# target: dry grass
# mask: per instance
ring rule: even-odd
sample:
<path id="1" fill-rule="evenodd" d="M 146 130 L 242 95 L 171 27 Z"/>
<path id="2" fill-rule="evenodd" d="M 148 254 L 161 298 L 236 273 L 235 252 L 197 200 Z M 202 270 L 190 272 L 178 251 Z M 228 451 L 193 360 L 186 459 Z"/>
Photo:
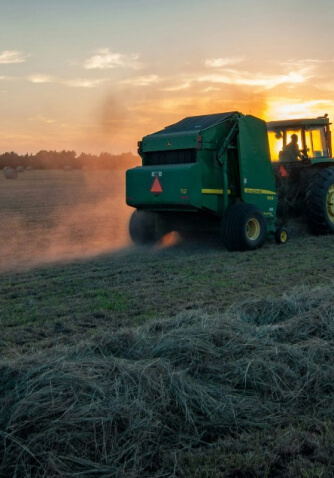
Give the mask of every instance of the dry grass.
<path id="1" fill-rule="evenodd" d="M 41 477 L 99 476 L 108 477 L 285 477 L 329 478 L 334 475 L 333 390 L 333 316 L 332 291 L 333 237 L 310 237 L 298 223 L 285 247 L 267 242 L 262 249 L 249 253 L 228 253 L 218 244 L 182 244 L 154 249 L 130 248 L 88 260 L 87 255 L 110 251 L 127 219 L 123 210 L 114 205 L 124 202 L 122 178 L 118 175 L 100 173 L 27 171 L 15 181 L 1 180 L 0 220 L 7 226 L 1 228 L 0 319 L 0 477 Z M 52 260 L 58 263 L 37 268 L 38 264 Z"/>
<path id="2" fill-rule="evenodd" d="M 245 434 L 250 435 L 284 427 L 296 421 L 312 426 L 315 418 L 324 423 L 331 420 L 334 394 L 334 311 L 331 287 L 318 289 L 294 291 L 280 299 L 252 300 L 234 306 L 224 314 L 208 315 L 202 311 L 181 314 L 171 320 L 157 320 L 136 329 L 128 328 L 109 334 L 97 335 L 70 348 L 55 348 L 28 358 L 3 361 L 1 365 L 0 401 L 2 410 L 0 424 L 2 462 L 0 469 L 3 476 L 172 476 L 186 476 L 188 464 L 184 465 L 184 457 L 196 448 L 210 445 Z M 296 476 L 287 471 L 291 464 L 282 451 L 271 465 L 271 476 Z M 259 456 L 254 461 L 253 470 L 260 469 Z M 295 455 L 306 458 L 301 448 Z M 225 476 L 243 476 L 233 475 L 231 466 Z"/>

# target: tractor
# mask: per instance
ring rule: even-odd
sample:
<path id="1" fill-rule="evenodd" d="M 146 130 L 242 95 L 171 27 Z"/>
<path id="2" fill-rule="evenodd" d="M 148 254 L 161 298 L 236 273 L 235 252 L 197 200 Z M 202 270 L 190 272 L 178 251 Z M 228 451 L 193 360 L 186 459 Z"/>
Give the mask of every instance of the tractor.
<path id="1" fill-rule="evenodd" d="M 168 232 L 177 231 L 182 237 L 197 235 L 202 231 L 220 233 L 222 244 L 230 251 L 254 250 L 262 246 L 267 238 L 273 237 L 279 244 L 288 240 L 288 233 L 284 225 L 287 213 L 299 214 L 299 208 L 305 209 L 304 201 L 307 205 L 309 222 L 315 234 L 334 232 L 334 207 L 331 203 L 334 192 L 334 170 L 330 168 L 333 162 L 331 158 L 329 123 L 327 118 L 306 121 L 266 123 L 259 118 L 234 111 L 232 112 L 189 117 L 145 137 L 138 144 L 138 151 L 143 165 L 126 171 L 126 203 L 136 209 L 130 218 L 129 233 L 133 242 L 140 245 L 158 243 Z M 298 152 L 298 158 L 292 159 L 282 152 L 288 147 L 288 135 L 296 134 L 295 143 L 303 145 Z"/>
<path id="2" fill-rule="evenodd" d="M 275 174 L 278 203 L 277 215 L 285 223 L 288 217 L 304 217 L 312 234 L 334 234 L 334 161 L 332 157 L 330 123 L 327 115 L 322 117 L 310 119 L 296 119 L 284 121 L 275 121 L 267 123 L 268 135 L 272 163 Z"/>

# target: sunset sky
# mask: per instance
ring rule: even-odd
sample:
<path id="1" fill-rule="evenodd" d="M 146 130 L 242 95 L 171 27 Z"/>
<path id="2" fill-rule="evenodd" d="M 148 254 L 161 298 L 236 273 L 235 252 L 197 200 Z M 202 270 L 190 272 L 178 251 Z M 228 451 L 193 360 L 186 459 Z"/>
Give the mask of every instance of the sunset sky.
<path id="1" fill-rule="evenodd" d="M 136 151 L 137 142 L 143 135 L 153 132 L 186 116 L 224 112 L 235 110 L 260 116 L 267 120 L 317 116 L 328 113 L 334 122 L 334 0 L 328 0 L 155 0 L 0 0 L 0 152 L 34 153 L 42 149 L 53 150 L 71 149 L 78 153 L 107 151 L 113 153 Z"/>

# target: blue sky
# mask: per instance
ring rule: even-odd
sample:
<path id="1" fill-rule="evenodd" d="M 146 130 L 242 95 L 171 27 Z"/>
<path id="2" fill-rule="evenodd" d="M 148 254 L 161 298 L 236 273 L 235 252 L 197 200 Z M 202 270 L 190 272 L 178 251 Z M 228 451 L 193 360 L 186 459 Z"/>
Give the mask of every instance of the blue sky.
<path id="1" fill-rule="evenodd" d="M 135 151 L 137 142 L 145 134 L 152 132 L 185 116 L 234 110 L 257 115 L 269 120 L 328 113 L 334 119 L 334 35 L 333 31 L 334 5 L 333 0 L 280 0 L 209 0 L 205 2 L 185 0 L 34 0 L 0 0 L 0 151 L 36 152 L 42 149 L 74 149 L 78 153 L 108 151 L 112 152 Z"/>

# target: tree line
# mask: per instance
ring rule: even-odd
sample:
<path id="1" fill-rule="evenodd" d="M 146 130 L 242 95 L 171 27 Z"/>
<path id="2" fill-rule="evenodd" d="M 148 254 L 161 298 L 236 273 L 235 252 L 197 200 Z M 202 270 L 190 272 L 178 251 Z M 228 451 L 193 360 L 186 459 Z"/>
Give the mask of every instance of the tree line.
<path id="1" fill-rule="evenodd" d="M 35 154 L 30 154 L 20 155 L 14 152 L 6 152 L 0 155 L 0 170 L 7 166 L 14 168 L 21 166 L 25 168 L 30 167 L 34 169 L 62 169 L 66 168 L 77 169 L 105 169 L 114 170 L 121 169 L 121 170 L 130 168 L 140 164 L 140 158 L 130 152 L 124 153 L 117 155 L 101 151 L 100 155 L 81 153 L 78 157 L 75 151 L 50 151 L 42 150 Z"/>

